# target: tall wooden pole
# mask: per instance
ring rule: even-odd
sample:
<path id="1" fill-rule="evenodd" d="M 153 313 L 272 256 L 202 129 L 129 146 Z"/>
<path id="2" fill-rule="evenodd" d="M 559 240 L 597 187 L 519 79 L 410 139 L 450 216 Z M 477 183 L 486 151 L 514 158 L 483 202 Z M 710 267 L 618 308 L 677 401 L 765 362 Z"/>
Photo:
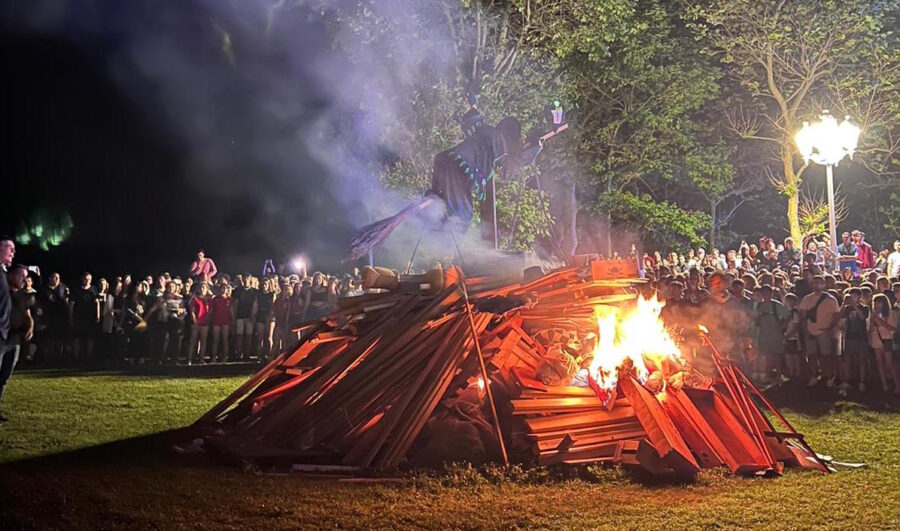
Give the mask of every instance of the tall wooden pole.
<path id="1" fill-rule="evenodd" d="M 463 272 L 461 268 L 457 267 L 459 281 L 463 295 L 464 302 L 477 355 L 487 397 L 493 417 L 495 429 L 503 460 L 505 466 L 509 464 L 508 457 L 498 415 L 493 397 L 486 367 L 478 336 L 477 328 L 475 323 L 468 296 Z"/>
<path id="2" fill-rule="evenodd" d="M 492 190 L 491 194 L 492 196 L 492 202 L 493 240 L 494 248 L 496 251 L 499 247 L 498 222 L 497 219 L 497 208 L 496 185 L 496 175 L 491 178 Z"/>

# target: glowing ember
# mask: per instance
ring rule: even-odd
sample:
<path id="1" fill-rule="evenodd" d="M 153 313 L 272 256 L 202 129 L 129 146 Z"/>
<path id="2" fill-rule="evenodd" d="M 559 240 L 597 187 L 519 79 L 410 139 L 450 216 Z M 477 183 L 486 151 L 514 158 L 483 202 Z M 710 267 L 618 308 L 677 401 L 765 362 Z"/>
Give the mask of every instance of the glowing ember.
<path id="1" fill-rule="evenodd" d="M 636 377 L 644 383 L 653 371 L 661 371 L 665 362 L 670 361 L 682 366 L 683 362 L 678 346 L 669 334 L 660 318 L 661 311 L 665 304 L 657 299 L 655 295 L 650 300 L 639 296 L 636 307 L 620 318 L 618 308 L 598 308 L 597 313 L 599 336 L 594 352 L 594 357 L 590 367 L 590 374 L 600 388 L 610 393 L 615 390 L 618 380 L 618 370 L 632 365 Z"/>

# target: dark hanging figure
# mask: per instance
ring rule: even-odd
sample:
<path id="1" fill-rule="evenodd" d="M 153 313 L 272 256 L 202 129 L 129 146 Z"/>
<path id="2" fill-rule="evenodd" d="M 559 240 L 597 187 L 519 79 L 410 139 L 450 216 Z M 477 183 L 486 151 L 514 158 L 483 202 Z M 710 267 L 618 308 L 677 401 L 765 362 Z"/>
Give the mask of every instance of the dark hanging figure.
<path id="1" fill-rule="evenodd" d="M 402 221 L 438 200 L 446 205 L 446 216 L 441 220 L 442 228 L 450 230 L 455 237 L 461 237 L 470 227 L 476 201 L 480 202 L 481 233 L 484 240 L 493 240 L 494 187 L 492 181 L 500 168 L 507 171 L 532 163 L 543 145 L 539 139 L 527 143 L 523 142 L 520 123 L 516 118 L 506 117 L 495 126 L 488 125 L 474 106 L 461 117 L 460 122 L 465 139 L 459 144 L 434 156 L 431 190 L 421 199 L 394 216 L 373 223 L 363 228 L 351 242 L 348 260 L 354 260 L 364 255 L 381 243 Z"/>

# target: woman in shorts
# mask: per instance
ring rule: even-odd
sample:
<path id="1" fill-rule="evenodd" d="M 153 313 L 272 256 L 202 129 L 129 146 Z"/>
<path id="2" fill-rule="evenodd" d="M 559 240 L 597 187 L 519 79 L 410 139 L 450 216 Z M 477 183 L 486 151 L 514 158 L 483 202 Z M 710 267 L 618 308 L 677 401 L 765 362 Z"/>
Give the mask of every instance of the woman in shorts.
<path id="1" fill-rule="evenodd" d="M 874 294 L 869 335 L 870 343 L 873 349 L 884 392 L 889 392 L 888 375 L 893 381 L 895 394 L 900 394 L 900 386 L 898 382 L 897 374 L 892 361 L 894 345 L 893 339 L 896 328 L 892 309 L 888 298 L 883 294 Z"/>
<path id="2" fill-rule="evenodd" d="M 229 351 L 229 337 L 234 316 L 233 300 L 231 296 L 231 286 L 227 284 L 219 285 L 217 296 L 211 300 L 212 342 L 211 361 L 217 360 L 221 363 L 226 363 Z M 222 348 L 219 347 L 221 343 Z"/>

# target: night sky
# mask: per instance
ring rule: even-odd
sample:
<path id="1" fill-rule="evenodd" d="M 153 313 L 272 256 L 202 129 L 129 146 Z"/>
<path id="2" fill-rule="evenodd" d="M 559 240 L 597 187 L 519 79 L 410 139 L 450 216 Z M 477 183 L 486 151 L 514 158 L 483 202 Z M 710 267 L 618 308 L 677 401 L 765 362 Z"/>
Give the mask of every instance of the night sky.
<path id="1" fill-rule="evenodd" d="M 166 262 L 159 254 L 186 255 L 194 245 L 216 234 L 200 225 L 191 228 L 188 235 L 182 228 L 193 222 L 190 206 L 203 198 L 181 178 L 181 153 L 120 94 L 74 44 L 60 39 L 36 34 L 13 33 L 7 29 L 2 36 L 2 54 L 8 75 L 2 97 L 3 173 L 10 186 L 0 222 L 6 234 L 16 234 L 17 224 L 39 208 L 68 211 L 75 224 L 71 237 L 62 247 L 43 254 L 32 248 L 21 248 L 19 259 L 68 270 L 134 268 Z"/>
<path id="2" fill-rule="evenodd" d="M 265 258 L 286 259 L 301 251 L 314 257 L 314 267 L 337 268 L 356 219 L 341 213 L 362 197 L 339 198 L 328 182 L 335 172 L 310 155 L 311 124 L 324 114 L 342 116 L 340 104 L 328 99 L 320 81 L 311 76 L 303 58 L 322 61 L 321 52 L 303 44 L 321 41 L 318 28 L 309 26 L 302 13 L 287 13 L 260 38 L 261 13 L 219 9 L 216 2 L 114 2 L 98 0 L 81 2 L 38 1 L 0 8 L 0 52 L 6 72 L 2 96 L 2 167 L 5 205 L 0 211 L 0 232 L 15 236 L 21 223 L 36 211 L 67 212 L 75 223 L 71 235 L 62 245 L 45 252 L 33 245 L 19 247 L 18 261 L 73 276 L 86 269 L 100 275 L 141 274 L 162 270 L 183 274 L 198 247 L 204 247 L 224 270 L 259 270 Z"/>

